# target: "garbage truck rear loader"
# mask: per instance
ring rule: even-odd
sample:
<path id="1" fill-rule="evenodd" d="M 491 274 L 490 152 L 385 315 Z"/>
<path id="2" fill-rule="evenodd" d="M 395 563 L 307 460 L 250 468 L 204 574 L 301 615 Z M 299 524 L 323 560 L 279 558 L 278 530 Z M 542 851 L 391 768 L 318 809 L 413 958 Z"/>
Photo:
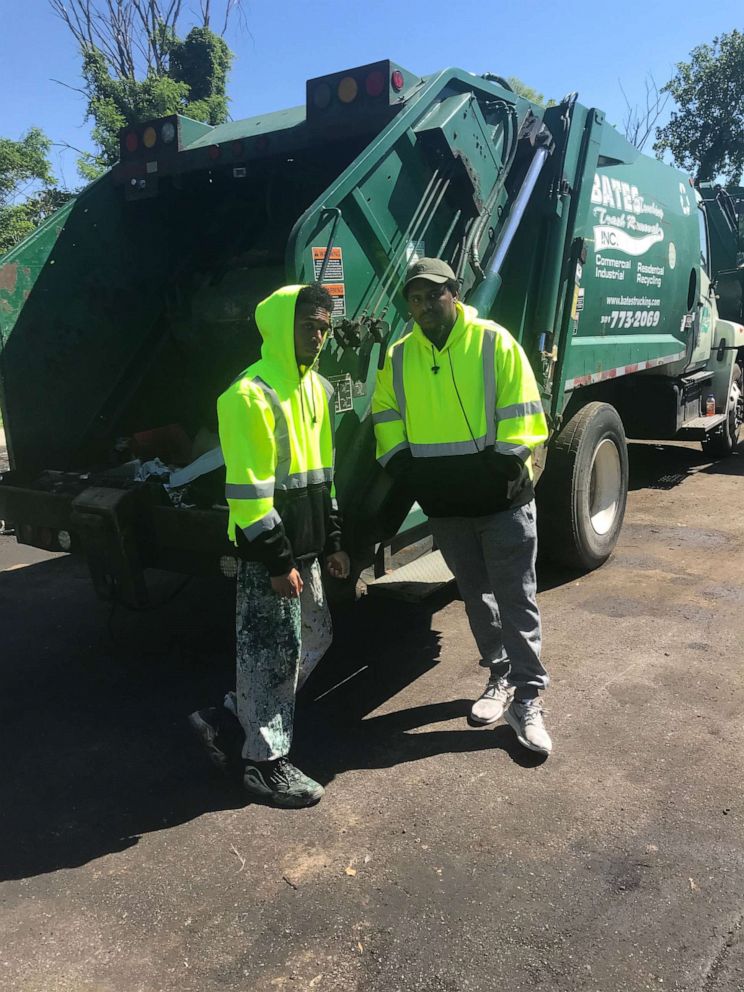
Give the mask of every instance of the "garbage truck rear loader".
<path id="1" fill-rule="evenodd" d="M 234 551 L 225 538 L 226 512 L 215 419 L 215 396 L 259 353 L 259 336 L 251 317 L 256 303 L 281 283 L 322 281 L 335 299 L 334 333 L 321 357 L 320 370 L 335 386 L 338 494 L 358 568 L 389 543 L 414 539 L 427 524 L 418 507 L 404 505 L 375 461 L 370 409 L 375 374 L 388 346 L 410 326 L 401 287 L 407 263 L 422 254 L 445 257 L 457 271 L 464 299 L 509 329 L 523 345 L 536 373 L 553 434 L 541 458 L 538 495 L 552 553 L 565 563 L 593 569 L 611 554 L 622 523 L 628 482 L 626 438 L 696 439 L 721 456 L 733 450 L 741 420 L 740 371 L 744 353 L 744 330 L 737 321 L 720 319 L 711 282 L 706 213 L 721 207 L 705 203 L 684 174 L 640 154 L 593 109 L 569 96 L 556 107 L 540 108 L 514 93 L 502 79 L 448 69 L 424 79 L 384 61 L 308 81 L 305 106 L 213 128 L 176 116 L 124 129 L 119 163 L 0 262 L 0 382 L 12 467 L 0 484 L 0 516 L 13 523 L 20 542 L 85 554 L 100 594 L 143 602 L 145 567 L 234 572 Z"/>

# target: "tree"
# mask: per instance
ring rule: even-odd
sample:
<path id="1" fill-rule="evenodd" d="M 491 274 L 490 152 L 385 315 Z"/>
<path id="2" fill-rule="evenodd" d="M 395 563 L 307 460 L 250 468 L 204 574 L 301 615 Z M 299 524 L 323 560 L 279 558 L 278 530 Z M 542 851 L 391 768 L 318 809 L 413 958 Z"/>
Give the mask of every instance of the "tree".
<path id="1" fill-rule="evenodd" d="M 241 0 L 221 0 L 222 32 L 218 35 L 211 30 L 212 0 L 200 0 L 199 23 L 192 26 L 184 38 L 178 36 L 183 0 L 49 0 L 51 7 L 62 19 L 79 45 L 82 57 L 83 92 L 87 101 L 87 115 L 94 123 L 92 136 L 98 152 L 79 159 L 80 174 L 90 181 L 118 160 L 118 133 L 126 125 L 179 112 L 209 124 L 222 124 L 228 117 L 227 81 L 232 55 L 223 37 L 232 15 L 241 12 Z"/>
<path id="2" fill-rule="evenodd" d="M 48 158 L 51 142 L 39 128 L 32 128 L 18 140 L 0 138 L 0 256 L 8 251 L 36 228 L 47 217 L 60 207 L 72 194 L 58 188 Z"/>
<path id="3" fill-rule="evenodd" d="M 658 130 L 654 149 L 659 155 L 668 150 L 678 166 L 696 174 L 698 181 L 713 180 L 720 176 L 733 185 L 738 183 L 744 169 L 744 33 L 735 30 L 714 39 L 712 43 L 698 46 L 690 54 L 690 61 L 677 64 L 675 76 L 661 90 L 670 94 L 678 107 L 667 124 Z"/>
<path id="4" fill-rule="evenodd" d="M 639 150 L 643 149 L 652 131 L 663 112 L 670 98 L 670 94 L 664 90 L 660 90 L 653 76 L 649 73 L 644 81 L 645 89 L 645 107 L 631 104 L 621 82 L 620 88 L 626 104 L 626 113 L 623 123 L 624 133 L 627 140 Z"/>
<path id="5" fill-rule="evenodd" d="M 552 100 L 545 101 L 544 95 L 526 84 L 517 77 L 510 76 L 505 78 L 490 72 L 484 72 L 481 77 L 487 80 L 493 81 L 505 88 L 510 89 L 518 95 L 540 106 L 549 107 L 556 106 L 556 101 Z"/>
<path id="6" fill-rule="evenodd" d="M 510 76 L 505 80 L 514 92 L 528 100 L 541 106 L 548 107 L 552 107 L 556 105 L 556 101 L 551 99 L 546 102 L 544 95 L 526 84 L 517 77 Z"/>

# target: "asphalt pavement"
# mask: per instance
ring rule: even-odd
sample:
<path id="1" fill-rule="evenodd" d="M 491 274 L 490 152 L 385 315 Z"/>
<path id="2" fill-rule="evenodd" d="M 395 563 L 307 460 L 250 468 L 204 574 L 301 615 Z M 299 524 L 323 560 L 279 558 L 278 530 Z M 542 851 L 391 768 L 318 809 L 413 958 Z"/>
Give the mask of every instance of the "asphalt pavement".
<path id="1" fill-rule="evenodd" d="M 744 688 L 740 627 L 744 600 L 743 453 L 713 465 L 693 445 L 631 445 L 632 482 L 626 522 L 617 552 L 604 567 L 585 577 L 539 569 L 546 661 L 553 682 L 544 699 L 556 752 L 547 762 L 521 749 L 509 727 L 472 728 L 465 715 L 485 683 L 461 603 L 451 587 L 419 606 L 369 597 L 337 613 L 335 645 L 300 695 L 295 760 L 327 786 L 326 798 L 310 811 L 280 811 L 249 803 L 237 787 L 216 777 L 189 736 L 185 716 L 195 707 L 215 702 L 232 681 L 232 587 L 228 581 L 192 582 L 177 595 L 178 577 L 151 575 L 157 609 L 133 614 L 96 601 L 83 565 L 67 556 L 47 556 L 0 537 L 0 732 L 3 760 L 3 800 L 0 810 L 0 989 L 15 992 L 300 992 L 490 992 L 501 989 L 547 992 L 743 992 L 744 830 L 742 719 Z"/>

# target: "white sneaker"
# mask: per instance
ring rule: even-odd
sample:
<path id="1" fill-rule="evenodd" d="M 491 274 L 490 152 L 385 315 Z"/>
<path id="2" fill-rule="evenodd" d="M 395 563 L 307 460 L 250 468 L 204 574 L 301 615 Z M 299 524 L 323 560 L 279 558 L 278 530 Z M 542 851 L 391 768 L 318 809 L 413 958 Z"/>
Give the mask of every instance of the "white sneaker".
<path id="1" fill-rule="evenodd" d="M 520 744 L 526 748 L 542 754 L 549 755 L 552 751 L 552 741 L 546 729 L 544 724 L 541 704 L 536 700 L 526 703 L 520 703 L 513 701 L 504 715 L 506 720 L 514 730 Z"/>
<path id="2" fill-rule="evenodd" d="M 471 719 L 475 722 L 482 724 L 491 724 L 496 722 L 504 715 L 504 711 L 512 701 L 514 693 L 514 687 L 510 685 L 504 677 L 490 678 L 482 695 L 473 705 L 471 709 Z"/>

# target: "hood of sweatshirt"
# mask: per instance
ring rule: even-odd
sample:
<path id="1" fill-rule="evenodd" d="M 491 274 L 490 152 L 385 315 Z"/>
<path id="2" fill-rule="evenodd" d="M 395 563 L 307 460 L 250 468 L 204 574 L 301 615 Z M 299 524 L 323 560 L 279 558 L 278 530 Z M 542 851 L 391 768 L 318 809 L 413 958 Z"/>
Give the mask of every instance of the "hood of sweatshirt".
<path id="1" fill-rule="evenodd" d="M 260 302 L 256 308 L 255 315 L 256 323 L 263 340 L 261 351 L 262 360 L 271 368 L 273 374 L 286 381 L 296 384 L 300 381 L 301 373 L 296 360 L 294 337 L 294 320 L 297 297 L 303 285 L 291 285 L 282 287 Z"/>
<path id="2" fill-rule="evenodd" d="M 452 328 L 443 347 L 437 351 L 444 352 L 455 345 L 465 334 L 467 324 L 474 320 L 479 316 L 476 308 L 465 304 L 458 300 L 455 304 L 457 315 L 455 323 Z M 416 341 L 427 350 L 434 347 L 418 324 L 414 322 L 413 336 Z"/>

